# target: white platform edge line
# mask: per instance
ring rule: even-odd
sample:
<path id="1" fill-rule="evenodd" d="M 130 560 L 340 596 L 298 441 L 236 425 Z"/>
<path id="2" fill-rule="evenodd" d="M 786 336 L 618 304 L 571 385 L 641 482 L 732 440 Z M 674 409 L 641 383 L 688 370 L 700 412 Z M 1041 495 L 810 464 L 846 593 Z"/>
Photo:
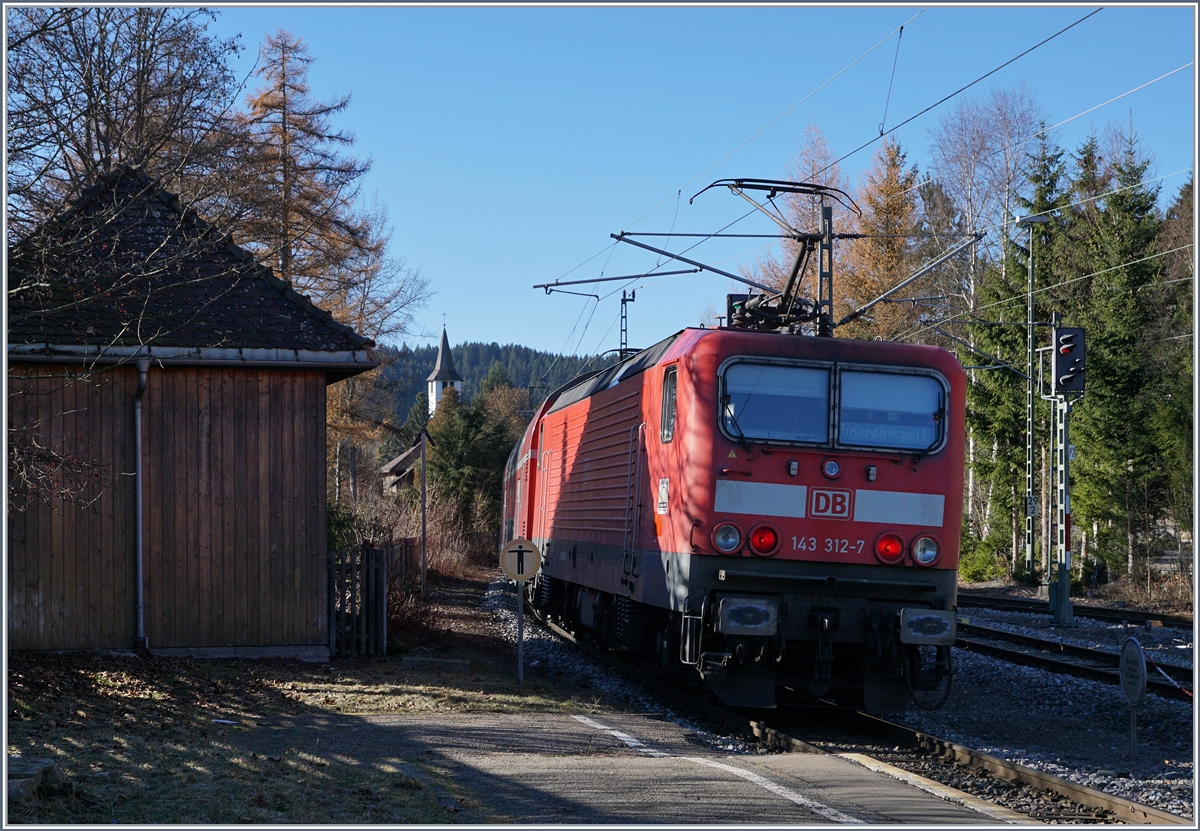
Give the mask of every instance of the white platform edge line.
<path id="1" fill-rule="evenodd" d="M 872 770 L 890 776 L 948 801 L 955 802 L 999 821 L 1011 824 L 1043 824 L 1019 812 L 993 804 L 970 794 L 861 754 L 855 753 L 842 753 L 836 755 Z"/>

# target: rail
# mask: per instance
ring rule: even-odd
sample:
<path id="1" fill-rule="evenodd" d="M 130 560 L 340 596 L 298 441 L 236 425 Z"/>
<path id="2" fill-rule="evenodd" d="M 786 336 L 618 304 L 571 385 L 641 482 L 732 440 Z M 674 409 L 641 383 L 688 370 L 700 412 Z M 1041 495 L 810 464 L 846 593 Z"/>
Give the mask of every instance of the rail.
<path id="1" fill-rule="evenodd" d="M 1140 610 L 1101 607 L 1088 604 L 1072 603 L 1073 616 L 1113 622 L 1131 622 L 1155 624 L 1175 628 L 1192 628 L 1194 619 L 1192 615 L 1176 615 Z M 1050 611 L 1048 601 L 1022 598 L 999 598 L 960 589 L 957 595 L 959 608 L 974 607 L 1049 615 Z"/>

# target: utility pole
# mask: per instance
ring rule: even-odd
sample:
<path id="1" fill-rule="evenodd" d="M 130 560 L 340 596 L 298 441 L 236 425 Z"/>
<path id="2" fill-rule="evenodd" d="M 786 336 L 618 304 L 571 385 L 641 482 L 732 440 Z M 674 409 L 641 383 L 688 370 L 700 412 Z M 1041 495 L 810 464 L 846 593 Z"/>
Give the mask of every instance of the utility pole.
<path id="1" fill-rule="evenodd" d="M 420 468 L 421 472 L 420 479 L 421 501 L 421 598 L 426 598 L 427 539 L 427 518 L 426 514 L 427 508 L 426 471 L 426 445 L 427 433 L 425 427 L 421 427 L 420 438 Z"/>
<path id="2" fill-rule="evenodd" d="M 1035 454 L 1034 437 L 1036 392 L 1034 379 L 1035 335 L 1033 236 L 1034 225 L 1048 223 L 1049 217 L 1045 215 L 1016 216 L 1017 225 L 1028 228 L 1027 316 L 1026 337 L 1027 359 L 1026 373 L 1027 381 L 1026 413 L 1025 508 L 1025 566 L 1027 575 L 1033 576 L 1034 547 L 1037 504 L 1034 491 L 1035 471 Z M 1048 557 L 1044 555 L 1046 563 L 1046 580 L 1050 579 Z"/>

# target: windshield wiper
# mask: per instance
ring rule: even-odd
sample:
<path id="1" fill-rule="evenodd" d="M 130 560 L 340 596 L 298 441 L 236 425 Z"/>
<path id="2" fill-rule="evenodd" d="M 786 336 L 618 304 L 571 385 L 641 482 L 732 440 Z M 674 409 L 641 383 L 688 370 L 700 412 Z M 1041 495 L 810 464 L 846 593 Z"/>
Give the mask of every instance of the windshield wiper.
<path id="1" fill-rule="evenodd" d="M 753 451 L 750 444 L 738 422 L 731 406 L 731 396 L 727 394 L 723 397 L 722 407 L 724 416 L 728 425 L 732 425 L 737 434 L 737 438 L 748 453 Z"/>
<path id="2" fill-rule="evenodd" d="M 940 431 L 935 427 L 935 437 L 932 443 L 922 450 L 914 454 L 911 464 L 913 470 L 915 471 L 920 462 L 934 450 L 941 442 L 942 438 L 939 434 Z M 944 400 L 941 393 L 939 393 L 938 400 L 938 409 L 935 411 L 933 420 L 937 426 L 945 418 L 945 407 Z"/>

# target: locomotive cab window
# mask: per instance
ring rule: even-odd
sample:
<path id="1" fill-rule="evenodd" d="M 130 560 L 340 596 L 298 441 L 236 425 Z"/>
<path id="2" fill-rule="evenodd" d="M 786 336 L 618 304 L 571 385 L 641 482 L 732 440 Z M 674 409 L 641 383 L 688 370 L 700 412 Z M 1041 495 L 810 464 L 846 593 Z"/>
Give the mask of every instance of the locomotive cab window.
<path id="1" fill-rule="evenodd" d="M 926 375 L 844 370 L 840 374 L 840 388 L 837 438 L 840 445 L 871 448 L 930 451 L 940 444 L 944 435 L 944 409 L 945 389 L 936 378 Z"/>
<path id="2" fill-rule="evenodd" d="M 675 428 L 676 408 L 677 367 L 670 367 L 665 370 L 663 381 L 662 406 L 660 422 L 660 438 L 662 443 L 668 443 L 672 441 Z"/>
<path id="3" fill-rule="evenodd" d="M 824 443 L 829 439 L 830 405 L 829 401 L 830 371 L 823 368 L 746 363 L 734 363 L 725 370 L 721 414 L 724 431 L 731 436 L 770 441 Z"/>

